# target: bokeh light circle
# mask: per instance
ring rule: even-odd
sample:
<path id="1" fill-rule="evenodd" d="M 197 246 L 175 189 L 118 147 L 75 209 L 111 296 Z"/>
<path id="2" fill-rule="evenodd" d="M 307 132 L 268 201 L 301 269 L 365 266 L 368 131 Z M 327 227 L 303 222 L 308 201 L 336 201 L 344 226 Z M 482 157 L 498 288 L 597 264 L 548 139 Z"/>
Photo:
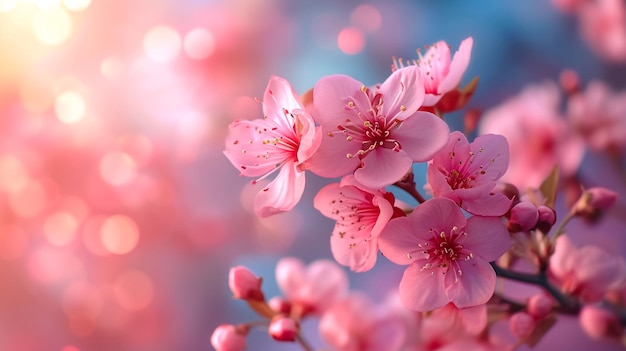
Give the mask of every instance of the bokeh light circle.
<path id="1" fill-rule="evenodd" d="M 184 38 L 183 47 L 186 54 L 191 58 L 196 60 L 200 60 L 208 58 L 214 52 L 216 44 L 213 34 L 204 28 L 196 28 L 187 33 Z"/>
<path id="2" fill-rule="evenodd" d="M 51 10 L 37 12 L 33 17 L 32 22 L 32 26 L 33 32 L 37 40 L 43 44 L 52 46 L 61 44 L 69 38 L 73 28 L 73 24 L 71 16 L 62 8 L 49 9 Z"/>
<path id="3" fill-rule="evenodd" d="M 144 38 L 143 45 L 146 55 L 152 60 L 158 62 L 166 62 L 174 60 L 180 54 L 182 42 L 179 33 L 171 27 L 159 25 L 161 26 L 156 26 L 150 29 Z"/>
<path id="4" fill-rule="evenodd" d="M 104 220 L 100 229 L 100 237 L 103 247 L 108 251 L 114 254 L 126 254 L 132 251 L 136 247 L 139 240 L 139 228 L 133 219 L 125 215 L 113 215 Z"/>
<path id="5" fill-rule="evenodd" d="M 57 96 L 54 105 L 55 114 L 61 122 L 69 124 L 75 123 L 81 120 L 84 116 L 86 108 L 84 100 L 80 94 L 74 91 L 65 91 Z"/>
<path id="6" fill-rule="evenodd" d="M 340 50 L 345 53 L 351 55 L 357 54 L 363 50 L 365 46 L 365 37 L 363 33 L 357 28 L 350 27 L 344 29 L 339 33 L 337 41 Z"/>

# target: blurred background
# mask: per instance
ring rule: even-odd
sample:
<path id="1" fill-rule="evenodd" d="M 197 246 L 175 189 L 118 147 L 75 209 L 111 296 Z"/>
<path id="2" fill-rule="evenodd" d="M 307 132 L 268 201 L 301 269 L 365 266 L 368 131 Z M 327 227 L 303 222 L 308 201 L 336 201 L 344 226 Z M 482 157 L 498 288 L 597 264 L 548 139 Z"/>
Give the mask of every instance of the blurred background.
<path id="1" fill-rule="evenodd" d="M 389 75 L 392 56 L 414 59 L 416 49 L 443 39 L 455 50 L 465 37 L 474 37 L 473 55 L 463 83 L 478 75 L 480 82 L 469 107 L 485 110 L 520 92 L 526 84 L 557 79 L 564 68 L 576 70 L 584 82 L 600 78 L 618 91 L 625 87 L 626 70 L 620 55 L 607 55 L 581 36 L 578 17 L 547 0 L 462 2 L 440 1 L 149 0 L 0 0 L 0 350 L 16 351 L 167 350 L 212 350 L 208 339 L 217 324 L 247 322 L 256 318 L 241 301 L 233 301 L 227 285 L 228 268 L 243 263 L 263 278 L 267 296 L 279 295 L 273 275 L 276 262 L 281 256 L 297 256 L 307 263 L 318 258 L 331 258 L 328 239 L 334 223 L 312 209 L 312 198 L 328 180 L 309 175 L 304 198 L 294 211 L 262 220 L 252 214 L 250 179 L 242 178 L 222 154 L 227 125 L 235 119 L 261 118 L 260 98 L 271 75 L 286 77 L 302 94 L 326 74 L 348 74 L 367 84 L 381 82 Z M 397 287 L 403 269 L 381 261 L 373 271 L 351 276 L 351 285 L 380 300 Z M 581 235 L 581 242 L 594 242 L 621 254 L 626 252 L 622 220 L 592 236 Z M 625 195 L 623 179 L 615 175 L 602 179 L 607 160 L 585 157 L 596 185 L 614 186 Z M 251 333 L 250 349 L 295 350 L 297 345 L 276 345 L 262 332 Z M 558 327 L 537 348 L 549 350 L 564 341 Z M 313 324 L 305 326 L 312 345 L 322 348 Z M 462 113 L 448 116 L 453 129 L 463 129 Z M 424 183 L 424 168 L 417 167 L 418 185 Z"/>

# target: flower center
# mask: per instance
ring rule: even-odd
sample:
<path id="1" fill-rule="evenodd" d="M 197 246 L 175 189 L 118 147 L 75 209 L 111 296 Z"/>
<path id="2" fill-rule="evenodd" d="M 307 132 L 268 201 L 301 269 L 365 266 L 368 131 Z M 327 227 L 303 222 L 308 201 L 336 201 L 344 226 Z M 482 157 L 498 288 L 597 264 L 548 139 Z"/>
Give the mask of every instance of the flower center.
<path id="1" fill-rule="evenodd" d="M 427 262 L 423 265 L 422 270 L 431 270 L 431 274 L 434 275 L 437 268 L 442 275 L 447 274 L 449 270 L 452 270 L 456 283 L 462 274 L 462 270 L 459 261 L 468 260 L 473 259 L 473 254 L 462 243 L 469 234 L 455 226 L 447 233 L 430 227 L 429 231 L 433 235 L 428 241 L 418 244 L 419 250 L 407 254 L 408 259 L 412 259 L 414 254 L 422 254 L 424 258 Z"/>

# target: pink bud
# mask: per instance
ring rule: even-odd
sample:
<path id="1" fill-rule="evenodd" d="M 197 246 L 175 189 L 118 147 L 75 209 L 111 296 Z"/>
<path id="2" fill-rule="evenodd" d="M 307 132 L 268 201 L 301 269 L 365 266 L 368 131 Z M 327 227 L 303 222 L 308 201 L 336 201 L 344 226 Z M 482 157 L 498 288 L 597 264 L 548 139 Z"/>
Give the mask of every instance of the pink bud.
<path id="1" fill-rule="evenodd" d="M 235 298 L 247 300 L 264 301 L 264 295 L 260 288 L 261 287 L 262 279 L 256 276 L 244 266 L 237 266 L 231 268 L 229 272 L 229 286 L 234 295 Z"/>
<path id="2" fill-rule="evenodd" d="M 268 302 L 268 304 L 272 310 L 276 311 L 276 312 L 288 315 L 291 313 L 292 304 L 288 301 L 287 301 L 280 297 L 272 297 Z"/>
<path id="3" fill-rule="evenodd" d="M 509 328 L 513 335 L 519 339 L 524 340 L 530 336 L 533 331 L 535 327 L 535 321 L 531 315 L 525 312 L 517 312 L 510 317 L 509 324 Z"/>
<path id="4" fill-rule="evenodd" d="M 269 333 L 275 340 L 282 341 L 295 341 L 299 331 L 299 326 L 297 322 L 290 318 L 283 315 L 276 315 L 272 320 L 269 326 Z"/>
<path id="5" fill-rule="evenodd" d="M 234 325 L 226 324 L 222 324 L 215 329 L 211 337 L 211 345 L 218 351 L 238 351 L 243 350 L 247 347 L 246 342 L 246 336 L 248 331 L 248 327 L 235 327 Z"/>
<path id="6" fill-rule="evenodd" d="M 622 329 L 619 320 L 615 314 L 607 310 L 597 306 L 589 305 L 585 305 L 582 309 L 579 315 L 579 319 L 583 330 L 592 338 L 601 338 L 612 337 L 617 338 L 621 337 Z"/>
<path id="7" fill-rule="evenodd" d="M 611 207 L 617 199 L 618 194 L 606 188 L 598 187 L 591 188 L 583 192 L 583 193 L 575 204 L 574 209 L 577 214 L 588 215 L 600 210 L 605 210 Z"/>
<path id="8" fill-rule="evenodd" d="M 541 319 L 547 316 L 551 311 L 554 304 L 551 298 L 542 293 L 539 293 L 532 296 L 529 300 L 527 306 L 527 310 L 530 315 L 537 319 Z"/>
<path id="9" fill-rule="evenodd" d="M 547 234 L 556 222 L 556 214 L 555 210 L 549 207 L 544 205 L 537 206 L 538 218 L 537 224 L 536 226 L 542 233 Z"/>
<path id="10" fill-rule="evenodd" d="M 535 228 L 539 217 L 537 208 L 532 202 L 524 200 L 526 201 L 521 201 L 511 208 L 509 220 L 507 224 L 509 231 L 514 232 L 527 231 Z"/>

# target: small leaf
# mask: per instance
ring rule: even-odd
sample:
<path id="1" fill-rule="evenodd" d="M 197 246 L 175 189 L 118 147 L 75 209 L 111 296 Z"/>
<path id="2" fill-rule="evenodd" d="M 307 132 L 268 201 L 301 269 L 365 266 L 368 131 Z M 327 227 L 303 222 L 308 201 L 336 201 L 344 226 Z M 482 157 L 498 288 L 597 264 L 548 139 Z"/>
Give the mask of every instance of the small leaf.
<path id="1" fill-rule="evenodd" d="M 551 208 L 554 208 L 555 201 L 558 188 L 559 172 L 557 166 L 555 166 L 549 176 L 544 180 L 539 189 L 543 196 L 545 200 L 544 206 L 545 205 Z"/>

